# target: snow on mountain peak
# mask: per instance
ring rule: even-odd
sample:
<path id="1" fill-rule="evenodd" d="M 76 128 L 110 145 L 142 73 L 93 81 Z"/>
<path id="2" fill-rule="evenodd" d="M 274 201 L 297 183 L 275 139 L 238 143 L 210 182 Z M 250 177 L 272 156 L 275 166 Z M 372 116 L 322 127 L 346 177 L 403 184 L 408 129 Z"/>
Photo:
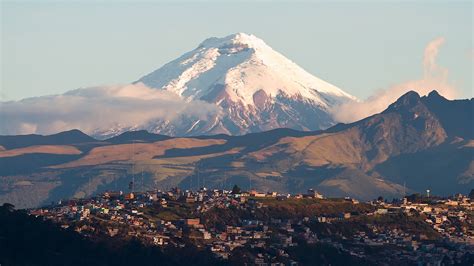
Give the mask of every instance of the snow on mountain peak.
<path id="1" fill-rule="evenodd" d="M 233 46 L 245 46 L 249 48 L 257 49 L 265 47 L 265 48 L 269 48 L 265 42 L 254 35 L 250 34 L 242 33 L 236 33 L 222 38 L 212 37 L 207 39 L 200 44 L 199 47 L 215 47 L 217 48 Z"/>
<path id="2" fill-rule="evenodd" d="M 254 96 L 258 91 L 262 91 L 272 99 L 282 94 L 291 97 L 299 97 L 311 101 L 324 108 L 343 101 L 356 99 L 335 86 L 315 77 L 279 53 L 275 51 L 262 40 L 253 35 L 244 33 L 237 33 L 221 38 L 214 37 L 205 40 L 195 49 L 142 78 L 138 81 L 152 87 L 172 91 L 188 100 L 199 99 L 204 99 L 208 101 L 221 101 L 224 94 L 227 101 L 241 103 L 245 106 L 254 104 Z"/>
<path id="3" fill-rule="evenodd" d="M 173 135 L 191 135 L 225 133 L 234 135 L 273 129 L 282 127 L 303 130 L 314 130 L 327 128 L 335 123 L 330 113 L 334 106 L 357 99 L 335 86 L 312 75 L 284 56 L 273 49 L 262 40 L 252 34 L 237 33 L 220 38 L 213 37 L 205 40 L 196 48 L 136 81 L 153 88 L 169 91 L 178 95 L 186 101 L 201 100 L 217 105 L 220 111 L 218 115 L 207 121 L 201 120 L 182 121 L 174 125 L 158 122 L 148 127 L 152 132 Z"/>

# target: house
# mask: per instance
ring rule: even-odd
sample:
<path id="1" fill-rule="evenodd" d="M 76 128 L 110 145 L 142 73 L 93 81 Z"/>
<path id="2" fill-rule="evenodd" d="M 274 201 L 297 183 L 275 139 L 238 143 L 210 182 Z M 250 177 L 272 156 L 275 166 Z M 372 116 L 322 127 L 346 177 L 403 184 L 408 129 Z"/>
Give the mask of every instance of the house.
<path id="1" fill-rule="evenodd" d="M 323 195 L 312 189 L 309 189 L 305 195 L 303 196 L 309 198 L 322 199 L 324 198 Z"/>
<path id="2" fill-rule="evenodd" d="M 185 224 L 188 226 L 195 226 L 200 225 L 200 218 L 188 218 L 190 219 L 185 219 Z"/>
<path id="3" fill-rule="evenodd" d="M 200 229 L 198 232 L 198 238 L 202 238 L 201 239 L 207 240 L 211 239 L 211 233 L 207 231 L 204 229 Z"/>
<path id="4" fill-rule="evenodd" d="M 195 203 L 196 201 L 195 197 L 186 197 L 185 200 L 186 203 Z"/>
<path id="5" fill-rule="evenodd" d="M 278 193 L 276 192 L 268 192 L 267 195 L 269 197 L 277 197 Z"/>
<path id="6" fill-rule="evenodd" d="M 240 227 L 226 226 L 226 233 L 229 234 L 240 234 L 242 231 Z"/>
<path id="7" fill-rule="evenodd" d="M 378 208 L 375 212 L 375 214 L 381 215 L 386 214 L 388 213 L 388 209 L 382 208 Z"/>
<path id="8" fill-rule="evenodd" d="M 421 209 L 421 212 L 425 213 L 429 213 L 432 212 L 432 207 L 427 206 L 423 206 Z"/>
<path id="9" fill-rule="evenodd" d="M 277 196 L 277 200 L 285 200 L 289 198 L 290 198 L 291 195 L 289 194 L 280 194 Z"/>
<path id="10" fill-rule="evenodd" d="M 153 242 L 155 245 L 159 245 L 162 246 L 168 244 L 169 240 L 169 237 L 167 236 L 160 235 L 156 235 L 154 236 L 153 237 Z"/>
<path id="11" fill-rule="evenodd" d="M 241 196 L 236 199 L 237 201 L 237 202 L 241 203 L 245 203 L 247 200 L 247 198 L 243 196 Z"/>
<path id="12" fill-rule="evenodd" d="M 103 198 L 108 199 L 116 199 L 122 196 L 123 192 L 121 191 L 116 192 L 114 191 L 108 191 L 103 194 Z"/>
<path id="13" fill-rule="evenodd" d="M 162 198 L 160 201 L 160 205 L 164 208 L 166 208 L 168 206 L 167 203 L 166 199 Z"/>
<path id="14" fill-rule="evenodd" d="M 443 204 L 450 206 L 456 206 L 459 204 L 457 203 L 459 202 L 455 201 L 449 199 Z"/>
<path id="15" fill-rule="evenodd" d="M 250 192 L 250 196 L 255 197 L 266 197 L 266 193 L 258 192 L 255 190 L 251 190 Z"/>

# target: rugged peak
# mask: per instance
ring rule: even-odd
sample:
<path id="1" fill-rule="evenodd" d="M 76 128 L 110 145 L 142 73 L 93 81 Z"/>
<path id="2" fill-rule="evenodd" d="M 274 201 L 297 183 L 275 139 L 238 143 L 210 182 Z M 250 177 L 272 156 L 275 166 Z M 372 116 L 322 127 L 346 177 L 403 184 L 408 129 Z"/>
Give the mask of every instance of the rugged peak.
<path id="1" fill-rule="evenodd" d="M 428 97 L 442 97 L 436 90 L 434 90 L 432 91 L 428 94 Z"/>
<path id="2" fill-rule="evenodd" d="M 396 100 L 397 101 L 389 106 L 387 110 L 397 110 L 401 108 L 410 108 L 414 106 L 419 103 L 421 98 L 419 94 L 417 92 L 413 91 L 409 91 Z"/>
<path id="3" fill-rule="evenodd" d="M 433 90 L 428 96 L 422 98 L 423 102 L 427 107 L 439 120 L 448 134 L 453 137 L 460 137 L 466 139 L 474 139 L 474 121 L 473 123 L 474 115 L 474 100 L 449 100 L 442 96 L 437 91 Z"/>
<path id="4" fill-rule="evenodd" d="M 427 101 L 430 102 L 440 102 L 449 101 L 446 98 L 441 95 L 435 90 L 434 90 L 430 92 L 426 98 Z"/>
<path id="5" fill-rule="evenodd" d="M 418 101 L 420 99 L 420 95 L 415 91 L 409 91 L 400 97 L 397 101 L 407 102 Z"/>

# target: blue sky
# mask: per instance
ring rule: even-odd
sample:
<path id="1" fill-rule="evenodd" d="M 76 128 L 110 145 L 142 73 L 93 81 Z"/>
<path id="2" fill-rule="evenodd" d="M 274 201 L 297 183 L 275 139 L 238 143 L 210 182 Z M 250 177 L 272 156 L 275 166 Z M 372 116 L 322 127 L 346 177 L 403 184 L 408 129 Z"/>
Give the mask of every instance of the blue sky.
<path id="1" fill-rule="evenodd" d="M 158 68 L 169 61 L 194 48 L 203 40 L 212 36 L 224 36 L 237 32 L 252 33 L 311 73 L 362 99 L 381 89 L 423 76 L 422 60 L 425 46 L 435 38 L 444 37 L 445 41 L 438 54 L 437 63 L 449 70 L 449 80 L 460 92 L 460 98 L 473 97 L 473 4 L 469 1 L 374 2 L 281 2 L 234 2 L 230 1 L 174 2 L 149 1 L 140 3 L 103 1 L 46 2 L 42 1 L 1 1 L 1 100 L 16 100 L 27 97 L 61 93 L 76 88 L 100 85 L 129 83 Z"/>

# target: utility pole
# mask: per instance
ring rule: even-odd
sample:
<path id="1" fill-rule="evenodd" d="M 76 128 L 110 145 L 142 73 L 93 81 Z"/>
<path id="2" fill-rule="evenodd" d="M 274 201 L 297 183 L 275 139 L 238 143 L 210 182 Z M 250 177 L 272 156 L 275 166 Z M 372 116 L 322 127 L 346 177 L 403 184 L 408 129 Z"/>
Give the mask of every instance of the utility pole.
<path id="1" fill-rule="evenodd" d="M 221 183 L 222 189 L 223 190 L 225 189 L 225 185 L 226 173 L 226 169 L 224 165 L 224 169 L 223 173 L 224 171 L 223 176 L 223 178 Z"/>
<path id="2" fill-rule="evenodd" d="M 405 198 L 406 196 L 406 181 L 404 181 L 404 194 L 403 192 Z"/>
<path id="3" fill-rule="evenodd" d="M 252 178 L 253 177 L 249 176 L 249 184 L 250 188 L 249 186 L 249 191 L 252 190 Z"/>
<path id="4" fill-rule="evenodd" d="M 205 178 L 207 176 L 203 175 L 202 178 L 202 183 L 203 183 L 202 187 L 205 188 L 206 187 Z"/>
<path id="5" fill-rule="evenodd" d="M 197 178 L 197 190 L 199 190 L 200 185 L 199 170 L 199 160 L 196 164 Z"/>
<path id="6" fill-rule="evenodd" d="M 131 146 L 132 153 L 130 157 L 130 158 L 132 165 L 132 170 L 131 168 L 132 174 L 132 178 L 131 189 L 131 193 L 135 192 L 134 191 L 135 183 L 134 175 L 135 169 L 135 164 L 133 158 L 134 160 L 135 146 L 135 142 L 133 139 L 132 144 L 132 148 Z"/>
<path id="7" fill-rule="evenodd" d="M 93 192 L 92 194 L 92 185 L 91 180 L 91 178 L 92 180 L 91 175 L 89 175 L 89 196 L 92 196 Z"/>
<path id="8" fill-rule="evenodd" d="M 142 181 L 141 179 L 141 190 L 143 193 L 144 189 L 144 180 L 143 171 L 143 167 L 142 165 L 141 177 Z"/>

